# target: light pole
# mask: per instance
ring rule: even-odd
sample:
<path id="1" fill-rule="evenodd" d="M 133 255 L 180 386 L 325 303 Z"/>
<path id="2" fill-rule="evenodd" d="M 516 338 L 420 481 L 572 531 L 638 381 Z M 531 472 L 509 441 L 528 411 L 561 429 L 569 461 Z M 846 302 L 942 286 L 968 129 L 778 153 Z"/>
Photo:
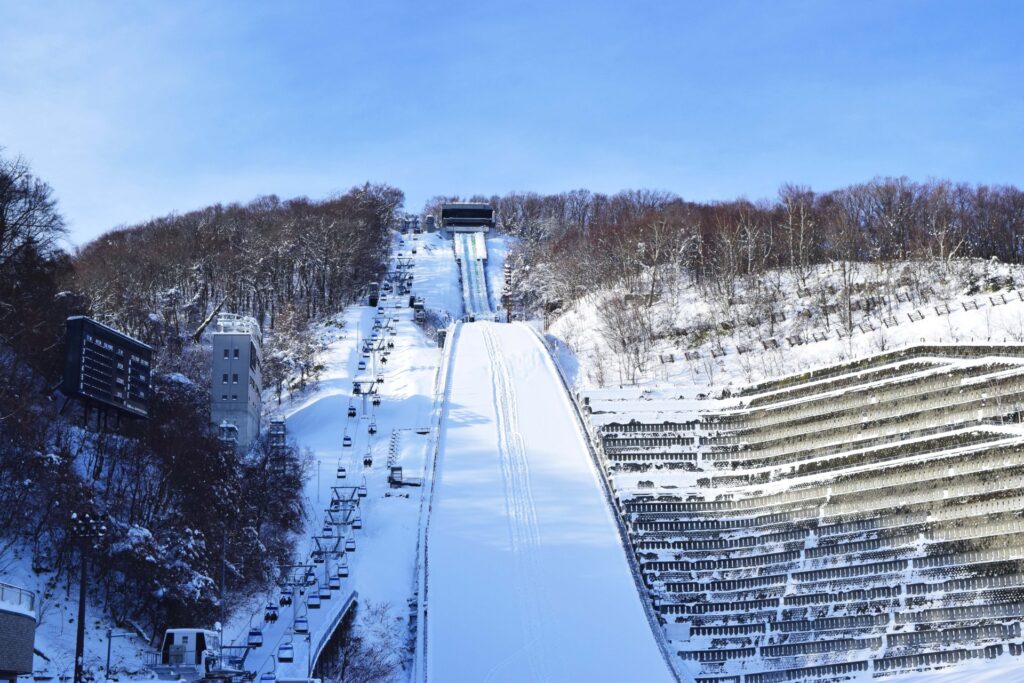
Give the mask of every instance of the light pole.
<path id="1" fill-rule="evenodd" d="M 307 633 L 305 637 L 307 641 L 307 676 L 312 679 L 311 656 L 311 633 Z"/>
<path id="2" fill-rule="evenodd" d="M 93 517 L 89 512 L 83 514 L 71 513 L 71 532 L 81 542 L 80 555 L 80 577 L 78 615 L 74 677 L 74 683 L 82 683 L 84 658 L 84 640 L 86 601 L 87 569 L 87 546 L 89 539 L 99 539 L 106 533 L 106 526 L 98 519 Z"/>

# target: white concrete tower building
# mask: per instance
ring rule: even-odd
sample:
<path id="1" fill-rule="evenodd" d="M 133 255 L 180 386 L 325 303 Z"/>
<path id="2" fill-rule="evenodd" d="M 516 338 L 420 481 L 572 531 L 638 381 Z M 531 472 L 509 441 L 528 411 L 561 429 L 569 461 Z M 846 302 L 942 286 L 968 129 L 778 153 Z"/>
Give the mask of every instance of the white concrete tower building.
<path id="1" fill-rule="evenodd" d="M 258 324 L 253 318 L 232 314 L 220 314 L 217 319 L 217 327 L 212 336 L 211 424 L 219 428 L 224 421 L 237 427 L 238 446 L 246 451 L 259 435 L 260 423 L 262 379 L 261 372 L 262 350 L 262 335 Z"/>

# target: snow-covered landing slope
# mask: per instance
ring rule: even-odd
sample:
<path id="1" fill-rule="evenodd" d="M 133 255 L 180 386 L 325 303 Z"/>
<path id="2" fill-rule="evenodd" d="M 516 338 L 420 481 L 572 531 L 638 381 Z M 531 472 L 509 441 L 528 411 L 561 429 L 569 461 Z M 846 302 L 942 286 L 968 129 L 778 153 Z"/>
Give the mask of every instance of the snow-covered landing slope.
<path id="1" fill-rule="evenodd" d="M 427 566 L 427 675 L 432 681 L 664 681 L 672 679 L 646 619 L 612 516 L 566 395 L 547 352 L 526 326 L 475 323 L 460 326 L 455 336 L 447 408 L 443 420 L 433 506 L 429 524 Z"/>

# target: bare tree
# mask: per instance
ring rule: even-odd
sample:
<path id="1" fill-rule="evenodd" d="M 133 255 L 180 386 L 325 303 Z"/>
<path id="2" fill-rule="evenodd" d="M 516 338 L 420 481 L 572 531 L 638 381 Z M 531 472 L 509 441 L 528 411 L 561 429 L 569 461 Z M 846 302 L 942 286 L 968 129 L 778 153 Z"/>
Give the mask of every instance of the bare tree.
<path id="1" fill-rule="evenodd" d="M 55 249 L 58 240 L 66 234 L 64 222 L 56 207 L 57 203 L 50 186 L 32 174 L 26 161 L 22 158 L 7 159 L 0 156 L 0 272 L 26 248 L 32 248 L 45 255 Z"/>

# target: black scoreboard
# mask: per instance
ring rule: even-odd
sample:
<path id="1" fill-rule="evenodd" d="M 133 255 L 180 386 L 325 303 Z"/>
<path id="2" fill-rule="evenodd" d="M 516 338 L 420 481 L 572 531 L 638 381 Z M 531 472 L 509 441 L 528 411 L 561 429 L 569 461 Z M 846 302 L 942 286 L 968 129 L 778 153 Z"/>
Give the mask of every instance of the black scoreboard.
<path id="1" fill-rule="evenodd" d="M 65 342 L 65 360 L 62 389 L 65 394 L 100 403 L 136 417 L 148 417 L 148 403 L 150 388 L 151 347 L 87 317 L 75 316 L 67 319 Z"/>

